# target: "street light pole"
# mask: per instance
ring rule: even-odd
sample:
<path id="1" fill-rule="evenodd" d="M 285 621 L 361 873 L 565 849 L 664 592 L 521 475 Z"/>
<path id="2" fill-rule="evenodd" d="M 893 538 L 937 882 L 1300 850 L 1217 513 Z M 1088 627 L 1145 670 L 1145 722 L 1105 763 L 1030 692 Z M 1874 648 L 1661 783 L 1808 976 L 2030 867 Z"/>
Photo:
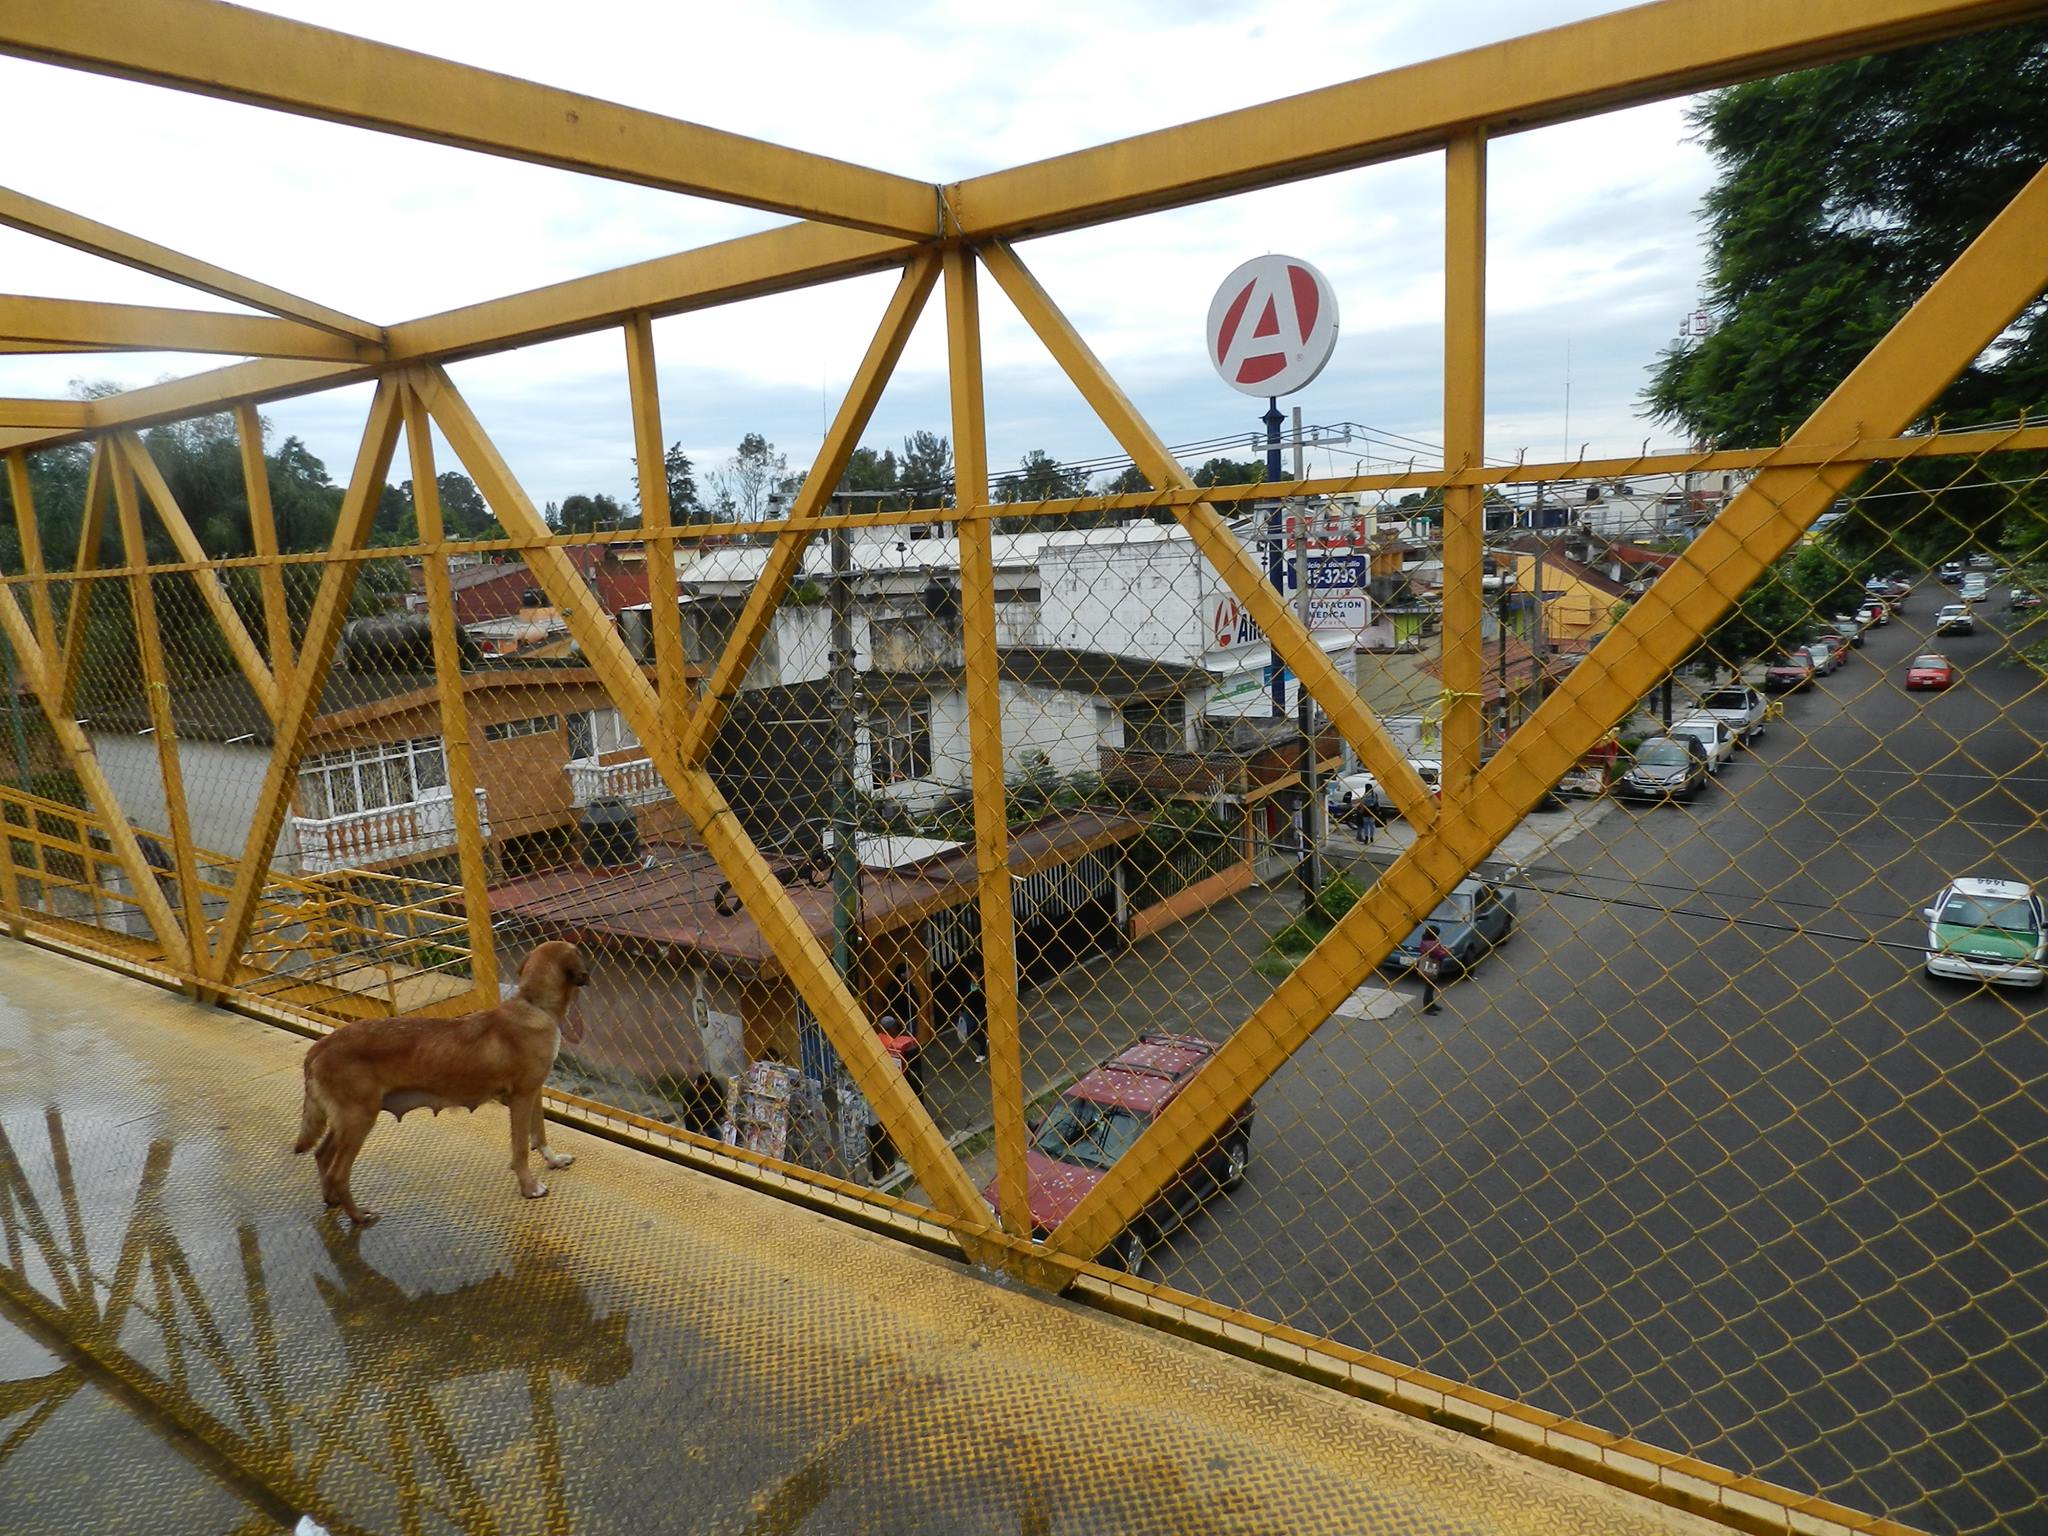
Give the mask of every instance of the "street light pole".
<path id="1" fill-rule="evenodd" d="M 833 956 L 836 971 L 851 985 L 853 981 L 853 948 L 860 921 L 855 779 L 857 738 L 854 654 L 851 613 L 851 559 L 849 530 L 842 524 L 831 530 L 829 594 L 836 746 L 833 756 L 834 788 L 832 818 Z M 835 504 L 843 513 L 844 507 L 835 497 Z"/>
<path id="2" fill-rule="evenodd" d="M 1312 909 L 1321 885 L 1320 857 L 1322 804 L 1319 792 L 1319 771 L 1315 721 L 1316 704 L 1305 684 L 1297 687 L 1297 721 L 1302 757 L 1301 773 L 1303 793 L 1299 819 L 1301 840 L 1300 872 L 1304 912 Z M 1297 507 L 1295 518 L 1295 568 L 1298 614 L 1305 629 L 1310 629 L 1311 575 L 1308 528 L 1304 508 Z M 1293 474 L 1296 482 L 1304 478 L 1304 449 L 1300 406 L 1292 409 L 1293 443 Z"/>

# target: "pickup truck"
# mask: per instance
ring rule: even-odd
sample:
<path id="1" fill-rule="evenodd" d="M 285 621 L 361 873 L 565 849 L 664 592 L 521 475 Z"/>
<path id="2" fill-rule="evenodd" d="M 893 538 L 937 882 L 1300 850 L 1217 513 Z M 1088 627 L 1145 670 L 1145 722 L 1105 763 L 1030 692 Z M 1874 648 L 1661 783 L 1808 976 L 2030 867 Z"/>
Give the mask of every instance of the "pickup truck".
<path id="1" fill-rule="evenodd" d="M 1762 694 L 1748 685 L 1732 684 L 1715 690 L 1700 701 L 1700 711 L 1723 721 L 1734 731 L 1738 744 L 1749 745 L 1763 738 L 1768 706 Z"/>

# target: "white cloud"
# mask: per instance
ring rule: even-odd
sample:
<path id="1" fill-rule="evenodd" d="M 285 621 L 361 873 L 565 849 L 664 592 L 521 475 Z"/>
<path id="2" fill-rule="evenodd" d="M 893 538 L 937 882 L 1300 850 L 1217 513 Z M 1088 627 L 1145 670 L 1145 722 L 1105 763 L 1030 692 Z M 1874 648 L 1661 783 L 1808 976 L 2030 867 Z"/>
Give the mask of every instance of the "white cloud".
<path id="1" fill-rule="evenodd" d="M 1593 0 L 1460 0 L 1455 5 L 1307 0 L 1286 9 L 1226 3 L 995 9 L 962 5 L 684 7 L 592 0 L 566 18 L 558 4 L 498 3 L 480 28 L 477 8 L 447 0 L 297 0 L 268 10 L 921 179 L 949 180 L 1303 91 L 1615 8 Z M 772 226 L 775 216 L 19 61 L 0 60 L 0 137 L 37 148 L 9 166 L 15 188 L 378 322 L 396 321 Z M 1251 430 L 1262 406 L 1222 387 L 1202 357 L 1200 327 L 1214 283 L 1248 254 L 1275 248 L 1313 259 L 1333 280 L 1344 312 L 1338 357 L 1300 402 L 1309 421 L 1350 420 L 1433 439 L 1441 416 L 1442 158 L 1426 155 L 1025 244 L 1024 257 L 1169 442 Z M 1675 102 L 1506 138 L 1490 147 L 1489 441 L 1496 454 L 1557 452 L 1564 441 L 1565 349 L 1571 348 L 1571 437 L 1614 451 L 1669 437 L 1635 415 L 1643 370 L 1695 300 L 1699 254 L 1693 211 L 1711 176 Z M 666 433 L 707 464 L 759 429 L 803 464 L 868 342 L 893 282 L 882 275 L 670 319 L 657 325 Z M 537 500 L 630 488 L 631 441 L 619 338 L 607 333 L 461 364 L 457 376 Z M 1064 459 L 1114 451 L 1111 441 L 988 281 L 984 283 L 992 461 L 999 468 L 1038 446 Z M 0 286 L 16 292 L 218 309 L 222 302 L 11 231 L 0 231 Z M 947 421 L 942 308 L 935 298 L 868 433 L 877 446 Z M 0 358 L 0 394 L 57 395 L 74 376 L 138 383 L 219 364 L 216 358 L 114 355 Z M 339 476 L 352 459 L 366 395 L 357 391 L 266 406 L 277 431 L 299 433 Z"/>

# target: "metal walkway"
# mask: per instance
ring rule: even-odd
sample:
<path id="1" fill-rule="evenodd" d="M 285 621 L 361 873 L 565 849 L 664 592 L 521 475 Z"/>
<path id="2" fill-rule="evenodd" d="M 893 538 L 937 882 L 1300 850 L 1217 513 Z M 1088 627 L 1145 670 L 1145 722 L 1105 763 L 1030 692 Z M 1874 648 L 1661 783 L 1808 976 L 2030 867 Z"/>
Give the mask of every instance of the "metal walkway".
<path id="1" fill-rule="evenodd" d="M 0 943 L 0 1507 L 12 1535 L 126 1530 L 243 1533 L 285 1528 L 307 1511 L 335 1532 L 461 1531 L 1620 1532 L 1706 1529 L 1694 1520 L 1528 1458 L 974 1273 L 738 1187 L 564 1128 L 554 1143 L 579 1155 L 542 1203 L 515 1199 L 497 1111 L 379 1126 L 356 1182 L 386 1218 L 358 1238 L 319 1211 L 309 1164 L 290 1155 L 302 1044 L 288 1034 L 22 944 Z"/>

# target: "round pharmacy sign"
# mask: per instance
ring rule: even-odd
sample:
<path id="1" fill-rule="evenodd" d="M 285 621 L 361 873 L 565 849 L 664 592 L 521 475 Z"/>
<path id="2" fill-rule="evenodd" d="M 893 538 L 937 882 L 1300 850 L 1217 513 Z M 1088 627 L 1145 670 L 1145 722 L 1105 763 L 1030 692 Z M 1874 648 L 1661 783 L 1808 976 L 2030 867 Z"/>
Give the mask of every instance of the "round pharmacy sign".
<path id="1" fill-rule="evenodd" d="M 1338 334 L 1338 305 L 1327 279 L 1313 265 L 1288 255 L 1265 255 L 1243 263 L 1226 278 L 1210 304 L 1206 331 L 1209 358 L 1226 384 L 1252 396 L 1275 396 L 1301 390 L 1315 379 L 1332 355 Z"/>

